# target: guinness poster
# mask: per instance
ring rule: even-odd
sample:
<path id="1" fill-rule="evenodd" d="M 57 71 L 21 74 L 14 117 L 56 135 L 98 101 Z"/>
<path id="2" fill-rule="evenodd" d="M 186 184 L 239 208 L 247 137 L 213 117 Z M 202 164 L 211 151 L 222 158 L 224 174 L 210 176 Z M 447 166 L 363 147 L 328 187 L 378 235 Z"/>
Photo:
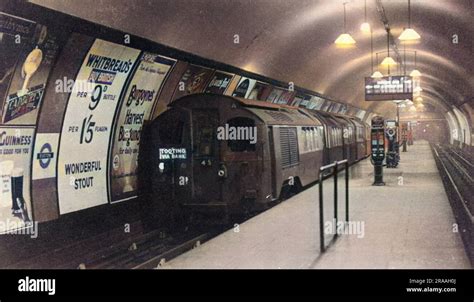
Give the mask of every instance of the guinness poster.
<path id="1" fill-rule="evenodd" d="M 34 131 L 34 127 L 22 128 L 0 127 L 0 234 L 31 225 L 33 219 L 32 214 L 30 190 L 30 178 L 31 156 Z"/>

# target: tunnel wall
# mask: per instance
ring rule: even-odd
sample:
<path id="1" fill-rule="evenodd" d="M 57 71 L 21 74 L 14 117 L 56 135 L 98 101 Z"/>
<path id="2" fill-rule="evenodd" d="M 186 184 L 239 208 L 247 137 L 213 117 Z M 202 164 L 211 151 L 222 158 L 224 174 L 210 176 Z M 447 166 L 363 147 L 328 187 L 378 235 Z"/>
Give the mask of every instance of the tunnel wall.
<path id="1" fill-rule="evenodd" d="M 168 104 L 177 98 L 191 93 L 207 92 L 232 95 L 283 104 L 289 104 L 344 114 L 363 115 L 360 109 L 343 104 L 297 86 L 292 90 L 284 83 L 174 49 L 162 45 L 27 3 L 20 4 L 7 1 L 0 4 L 0 30 L 3 34 L 0 43 L 2 54 L 7 54 L 0 67 L 3 79 L 0 87 L 1 133 L 2 174 L 8 181 L 14 170 L 23 170 L 23 197 L 29 219 L 40 222 L 49 221 L 69 213 L 100 206 L 107 207 L 116 203 L 137 199 L 136 169 L 141 131 L 144 124 L 166 110 Z M 13 220 L 17 228 L 24 226 L 25 217 L 18 218 L 11 215 L 10 206 L 16 198 L 10 197 L 9 183 L 5 180 L 0 205 L 0 220 Z M 12 225 L 0 227 L 0 232 L 16 228 Z"/>

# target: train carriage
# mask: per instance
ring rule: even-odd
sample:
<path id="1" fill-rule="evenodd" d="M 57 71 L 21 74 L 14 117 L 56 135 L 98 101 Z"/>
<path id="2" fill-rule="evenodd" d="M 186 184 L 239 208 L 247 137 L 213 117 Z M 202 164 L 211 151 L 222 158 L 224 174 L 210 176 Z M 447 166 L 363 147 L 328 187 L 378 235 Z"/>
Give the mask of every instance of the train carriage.
<path id="1" fill-rule="evenodd" d="M 342 128 L 339 122 L 332 117 L 330 113 L 314 110 L 307 109 L 311 114 L 313 116 L 320 120 L 324 127 L 325 147 L 324 145 L 323 161 L 324 165 L 332 163 L 335 161 L 339 161 L 343 159 L 343 145 Z"/>
<path id="2" fill-rule="evenodd" d="M 367 131 L 367 127 L 363 124 L 363 122 L 355 118 L 351 118 L 351 122 L 354 124 L 355 128 L 355 138 L 357 147 L 356 148 L 356 160 L 361 160 L 366 157 L 367 153 L 366 148 L 366 139 L 365 132 Z"/>
<path id="3" fill-rule="evenodd" d="M 343 138 L 343 158 L 348 160 L 350 164 L 356 161 L 356 157 L 357 149 L 355 135 L 355 127 L 351 121 L 346 117 L 338 115 L 334 115 L 333 118 L 338 121 L 342 128 Z"/>
<path id="4" fill-rule="evenodd" d="M 150 124 L 144 148 L 147 164 L 144 170 L 149 174 L 152 200 L 160 199 L 161 208 L 165 209 L 171 207 L 177 214 L 182 210 L 190 216 L 209 221 L 211 217 L 221 217 L 224 221 L 234 214 L 265 209 L 284 194 L 302 187 L 317 180 L 319 167 L 322 163 L 323 142 L 323 126 L 319 120 L 295 107 L 277 105 L 264 102 L 240 99 L 234 97 L 209 94 L 197 94 L 184 97 L 171 103 L 170 108 Z M 173 204 L 169 199 L 177 200 Z"/>

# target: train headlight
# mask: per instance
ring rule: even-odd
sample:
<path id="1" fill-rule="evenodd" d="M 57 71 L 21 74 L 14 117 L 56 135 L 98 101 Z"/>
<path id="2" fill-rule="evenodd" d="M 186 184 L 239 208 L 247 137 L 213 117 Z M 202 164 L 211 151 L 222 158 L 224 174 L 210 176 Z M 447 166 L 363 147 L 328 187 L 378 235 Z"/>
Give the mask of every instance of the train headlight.
<path id="1" fill-rule="evenodd" d="M 218 176 L 222 178 L 226 178 L 227 176 L 227 169 L 224 164 L 221 164 L 218 171 Z"/>

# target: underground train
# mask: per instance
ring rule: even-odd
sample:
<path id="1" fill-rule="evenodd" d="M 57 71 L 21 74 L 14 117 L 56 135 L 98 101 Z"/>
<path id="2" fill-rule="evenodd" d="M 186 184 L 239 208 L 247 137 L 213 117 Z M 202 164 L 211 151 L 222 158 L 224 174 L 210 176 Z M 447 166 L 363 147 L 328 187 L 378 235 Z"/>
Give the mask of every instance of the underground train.
<path id="1" fill-rule="evenodd" d="M 153 201 L 152 211 L 156 217 L 168 217 L 167 225 L 178 219 L 187 219 L 201 221 L 227 222 L 235 216 L 262 211 L 289 194 L 298 192 L 302 188 L 318 180 L 320 166 L 346 158 L 352 163 L 367 156 L 366 140 L 367 126 L 356 118 L 308 109 L 213 94 L 194 94 L 177 99 L 169 105 L 169 109 L 160 115 L 146 127 L 140 152 L 139 167 L 142 180 L 142 191 L 147 200 Z"/>

